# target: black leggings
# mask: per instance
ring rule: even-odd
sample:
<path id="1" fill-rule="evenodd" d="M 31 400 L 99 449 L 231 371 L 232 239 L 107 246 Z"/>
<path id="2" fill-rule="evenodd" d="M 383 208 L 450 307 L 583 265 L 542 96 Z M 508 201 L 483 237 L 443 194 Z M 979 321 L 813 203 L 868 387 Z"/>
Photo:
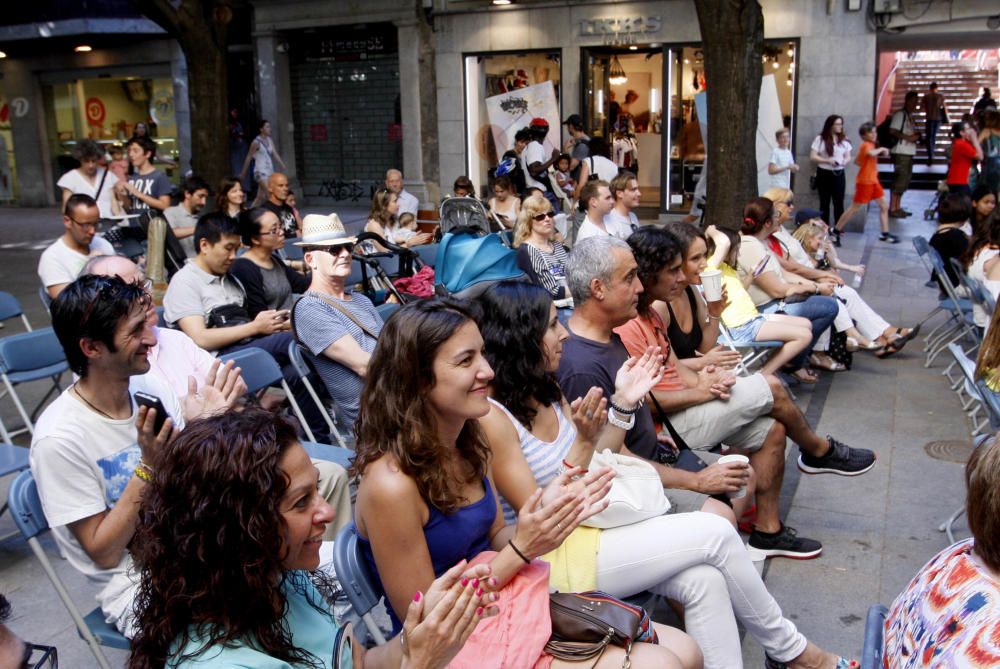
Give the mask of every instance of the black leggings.
<path id="1" fill-rule="evenodd" d="M 833 171 L 824 169 L 817 169 L 816 182 L 820 200 L 820 208 L 823 218 L 830 227 L 834 226 L 844 212 L 844 202 L 846 183 L 844 170 Z M 832 198 L 834 218 L 830 218 L 830 208 Z"/>

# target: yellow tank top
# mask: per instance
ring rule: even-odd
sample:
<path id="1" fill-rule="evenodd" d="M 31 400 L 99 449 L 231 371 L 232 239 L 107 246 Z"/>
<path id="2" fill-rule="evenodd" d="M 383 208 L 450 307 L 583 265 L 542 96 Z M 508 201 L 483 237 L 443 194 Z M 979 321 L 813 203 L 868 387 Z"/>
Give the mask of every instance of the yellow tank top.
<path id="1" fill-rule="evenodd" d="M 734 328 L 746 323 L 759 315 L 758 311 L 750 295 L 743 285 L 736 271 L 726 263 L 722 263 L 719 268 L 722 272 L 722 281 L 730 303 L 721 316 L 724 325 L 728 328 Z"/>

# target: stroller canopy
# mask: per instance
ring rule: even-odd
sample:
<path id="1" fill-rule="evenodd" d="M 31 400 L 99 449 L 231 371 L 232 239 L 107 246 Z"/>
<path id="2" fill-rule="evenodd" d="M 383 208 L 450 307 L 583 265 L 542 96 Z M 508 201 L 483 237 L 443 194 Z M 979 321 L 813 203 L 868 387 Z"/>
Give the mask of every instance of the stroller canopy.
<path id="1" fill-rule="evenodd" d="M 510 279 L 523 279 L 525 275 L 517 264 L 515 252 L 505 246 L 497 235 L 478 236 L 468 233 L 448 233 L 442 239 L 438 249 L 435 267 L 435 291 L 463 298 L 470 298 L 479 295 L 495 282 Z"/>
<path id="2" fill-rule="evenodd" d="M 488 234 L 490 230 L 487 211 L 482 202 L 473 197 L 452 197 L 443 201 L 440 208 L 440 229 L 442 234 L 447 234 L 460 227 L 477 230 L 480 234 Z"/>

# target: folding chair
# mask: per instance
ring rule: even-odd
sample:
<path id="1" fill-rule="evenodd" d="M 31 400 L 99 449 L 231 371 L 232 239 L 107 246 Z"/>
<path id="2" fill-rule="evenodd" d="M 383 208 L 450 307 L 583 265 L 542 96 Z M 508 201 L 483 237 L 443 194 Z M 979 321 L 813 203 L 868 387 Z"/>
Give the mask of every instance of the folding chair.
<path id="1" fill-rule="evenodd" d="M 975 437 L 981 433 L 988 423 L 988 412 L 985 408 L 985 404 L 982 394 L 976 385 L 975 370 L 975 362 L 968 357 L 958 344 L 952 342 L 947 346 L 962 374 L 958 382 L 953 385 L 953 389 L 958 394 L 963 410 L 971 420 L 973 429 L 970 436 Z M 976 417 L 982 409 L 986 415 L 981 419 Z"/>
<path id="2" fill-rule="evenodd" d="M 293 341 L 289 345 L 288 353 L 291 363 L 311 398 L 323 416 L 332 434 L 336 439 L 339 445 L 346 448 L 346 445 L 339 431 L 336 427 L 332 411 L 322 400 L 309 379 L 309 375 L 317 370 L 311 362 L 311 354 L 297 342 Z"/>
<path id="3" fill-rule="evenodd" d="M 965 513 L 965 503 L 957 509 L 937 528 L 939 532 L 946 532 L 950 544 L 956 543 L 955 537 L 953 531 L 953 526 L 957 519 Z M 984 444 L 993 435 L 984 434 L 974 438 L 974 448 L 978 448 Z"/>
<path id="4" fill-rule="evenodd" d="M 866 618 L 864 643 L 861 664 L 861 669 L 881 669 L 883 665 L 884 641 L 884 624 L 889 610 L 883 605 L 876 604 L 869 608 Z"/>
<path id="5" fill-rule="evenodd" d="M 382 319 L 384 323 L 392 314 L 402 306 L 398 303 L 392 302 L 386 302 L 376 307 L 376 311 Z"/>
<path id="6" fill-rule="evenodd" d="M 13 335 L 0 339 L 0 372 L 5 388 L 0 394 L 0 398 L 9 394 L 25 425 L 5 435 L 5 440 L 27 431 L 33 435 L 33 419 L 54 391 L 61 391 L 59 380 L 61 374 L 68 369 L 63 350 L 52 328 L 48 327 L 30 332 Z M 46 379 L 51 379 L 52 386 L 34 409 L 29 415 L 15 390 L 17 384 Z"/>
<path id="7" fill-rule="evenodd" d="M 784 342 L 776 341 L 756 341 L 736 344 L 724 324 L 720 323 L 720 331 L 718 343 L 727 347 L 731 350 L 738 353 L 742 356 L 740 361 L 737 365 L 737 372 L 742 375 L 750 375 L 750 366 L 759 363 L 763 364 L 764 359 L 774 350 L 782 346 Z M 745 349 L 741 353 L 740 349 Z"/>
<path id="8" fill-rule="evenodd" d="M 967 350 L 972 350 L 979 342 L 979 336 L 971 316 L 971 302 L 958 296 L 953 285 L 947 275 L 942 258 L 935 249 L 928 247 L 927 253 L 938 277 L 942 277 L 939 282 L 945 291 L 947 298 L 939 303 L 939 307 L 950 313 L 952 317 L 945 323 L 949 326 L 942 332 L 925 341 L 927 349 L 927 358 L 924 366 L 929 368 L 933 361 L 950 343 L 958 341 L 963 338 L 968 339 L 973 345 Z"/>
<path id="9" fill-rule="evenodd" d="M 431 244 L 420 245 L 413 248 L 423 264 L 433 268 L 436 263 L 436 259 L 439 243 L 433 243 Z"/>
<path id="10" fill-rule="evenodd" d="M 4 477 L 10 474 L 22 471 L 29 467 L 29 449 L 14 445 L 9 442 L 0 445 L 0 477 Z M 0 510 L 0 517 L 7 511 L 9 505 L 5 500 Z M 17 531 L 0 537 L 1 542 L 17 534 Z"/>
<path id="11" fill-rule="evenodd" d="M 50 314 L 50 308 L 52 300 L 44 286 L 40 286 L 38 290 L 39 298 L 42 303 L 45 310 L 47 314 Z"/>
<path id="12" fill-rule="evenodd" d="M 32 328 L 30 323 L 26 317 L 20 304 L 16 297 L 9 293 L 0 291 L 0 322 L 19 316 L 24 324 L 26 331 L 31 332 Z"/>
<path id="13" fill-rule="evenodd" d="M 919 258 L 929 273 L 936 278 L 937 272 L 929 257 L 932 250 L 927 239 L 921 236 L 915 236 L 912 241 Z M 919 323 L 926 323 L 939 313 L 951 313 L 954 306 L 949 299 L 939 300 L 938 305 L 927 314 Z M 952 322 L 949 318 L 927 333 L 924 338 L 925 350 L 927 350 L 930 343 L 938 336 L 939 332 L 943 327 L 947 331 Z M 971 309 L 970 303 L 966 308 Z M 962 308 L 966 307 L 963 303 Z"/>
<path id="14" fill-rule="evenodd" d="M 350 467 L 354 456 L 354 452 L 348 448 L 335 446 L 308 441 L 301 441 L 302 445 L 312 459 L 328 461 L 336 463 L 340 465 L 346 469 Z"/>
<path id="15" fill-rule="evenodd" d="M 79 636 L 87 642 L 100 669 L 112 669 L 100 646 L 105 646 L 128 651 L 130 642 L 112 626 L 105 622 L 103 613 L 98 607 L 83 617 L 72 600 L 65 586 L 50 562 L 39 540 L 39 536 L 49 529 L 38 494 L 37 486 L 29 469 L 20 473 L 11 485 L 8 494 L 8 504 L 17 527 L 34 553 L 76 626 Z"/>
<path id="16" fill-rule="evenodd" d="M 218 357 L 224 362 L 232 359 L 237 367 L 241 367 L 241 375 L 247 386 L 248 393 L 255 393 L 259 390 L 275 385 L 280 385 L 308 440 L 315 442 L 315 437 L 308 424 L 283 375 L 280 367 L 272 355 L 263 349 L 254 347 L 248 347 L 237 351 L 223 354 Z"/>
<path id="17" fill-rule="evenodd" d="M 354 524 L 351 523 L 341 529 L 336 538 L 333 549 L 333 562 L 336 575 L 355 613 L 359 615 L 369 634 L 379 644 L 386 644 L 386 638 L 376 623 L 371 612 L 381 599 L 374 574 L 361 552 L 358 538 Z"/>

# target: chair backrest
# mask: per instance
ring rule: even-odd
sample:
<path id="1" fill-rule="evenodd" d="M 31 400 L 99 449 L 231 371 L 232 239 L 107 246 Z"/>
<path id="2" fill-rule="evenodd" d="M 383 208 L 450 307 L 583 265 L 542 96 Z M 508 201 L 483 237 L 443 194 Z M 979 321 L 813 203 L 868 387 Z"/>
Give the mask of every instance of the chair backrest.
<path id="1" fill-rule="evenodd" d="M 961 313 L 961 297 L 956 293 L 955 288 L 947 274 L 943 259 L 934 247 L 928 246 L 927 253 L 938 279 L 938 282 L 944 290 L 947 295 L 954 303 L 954 310 L 957 315 Z"/>
<path id="2" fill-rule="evenodd" d="M 869 608 L 867 615 L 861 669 L 881 669 L 884 650 L 884 624 L 889 610 L 883 605 L 874 605 Z"/>
<path id="3" fill-rule="evenodd" d="M 423 264 L 431 267 L 435 266 L 439 243 L 431 243 L 433 244 L 428 244 L 416 246 L 413 250 L 416 252 Z"/>
<path id="4" fill-rule="evenodd" d="M 381 594 L 374 574 L 362 553 L 354 523 L 350 523 L 340 530 L 336 538 L 333 549 L 333 561 L 336 574 L 352 606 L 359 615 L 363 616 L 373 609 L 381 599 Z"/>
<path id="5" fill-rule="evenodd" d="M 30 539 L 48 530 L 48 524 L 42 506 L 35 481 L 29 468 L 21 472 L 13 481 L 8 492 L 8 506 L 17 528 L 26 539 Z"/>
<path id="6" fill-rule="evenodd" d="M 65 361 L 65 354 L 51 326 L 29 332 L 13 335 L 0 339 L 0 371 L 8 374 L 16 372 L 35 370 Z"/>
<path id="7" fill-rule="evenodd" d="M 19 316 L 23 313 L 22 307 L 16 297 L 10 293 L 6 292 L 0 291 L 0 321 L 2 321 Z"/>
<path id="8" fill-rule="evenodd" d="M 309 455 L 311 459 L 322 460 L 337 463 L 346 469 L 350 467 L 354 456 L 354 452 L 347 448 L 314 442 L 304 440 L 300 442 Z"/>
<path id="9" fill-rule="evenodd" d="M 49 313 L 52 300 L 44 286 L 40 286 L 38 290 L 39 297 L 47 313 Z"/>
<path id="10" fill-rule="evenodd" d="M 377 312 L 384 322 L 386 321 L 392 313 L 399 309 L 401 305 L 395 302 L 386 302 L 375 307 Z"/>
<path id="11" fill-rule="evenodd" d="M 303 247 L 295 245 L 295 242 L 302 240 L 295 238 L 297 239 L 287 240 L 283 248 L 285 258 L 288 260 L 303 260 L 304 254 Z"/>
<path id="12" fill-rule="evenodd" d="M 305 359 L 305 352 L 301 345 L 296 341 L 292 341 L 289 345 L 288 353 L 290 361 L 297 374 L 301 377 L 308 375 L 311 371 Z"/>
<path id="13" fill-rule="evenodd" d="M 917 235 L 913 237 L 912 242 L 915 249 L 919 256 L 925 256 L 931 248 L 928 241 L 925 237 Z"/>
<path id="14" fill-rule="evenodd" d="M 261 389 L 282 381 L 283 377 L 281 369 L 271 354 L 263 349 L 254 347 L 248 347 L 231 353 L 227 353 L 219 356 L 223 361 L 233 360 L 241 369 L 241 376 L 246 384 L 249 393 L 253 393 Z"/>

